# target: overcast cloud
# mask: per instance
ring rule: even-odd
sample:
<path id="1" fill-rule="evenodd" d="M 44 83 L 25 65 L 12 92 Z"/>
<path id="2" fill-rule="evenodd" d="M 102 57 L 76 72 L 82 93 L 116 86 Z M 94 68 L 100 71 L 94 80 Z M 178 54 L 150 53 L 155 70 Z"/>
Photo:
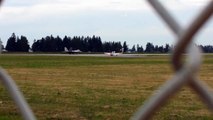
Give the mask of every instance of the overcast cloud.
<path id="1" fill-rule="evenodd" d="M 63 37 L 66 35 L 72 36 L 76 35 L 81 36 L 94 35 L 101 36 L 103 41 L 126 41 L 131 46 L 134 44 L 142 44 L 144 47 L 147 42 L 151 42 L 155 44 L 163 45 L 166 43 L 173 44 L 175 40 L 175 37 L 159 17 L 155 13 L 148 3 L 144 0 L 73 0 L 5 0 L 0 12 L 0 37 L 4 44 L 14 31 L 18 35 L 26 35 L 32 45 L 34 39 L 39 39 L 48 35 L 59 36 Z M 175 17 L 183 26 L 187 26 L 190 22 L 207 3 L 209 0 L 160 0 L 171 12 Z M 209 44 L 213 45 L 212 35 L 213 31 L 213 20 L 211 19 L 206 26 L 198 36 L 196 43 L 205 45 Z"/>

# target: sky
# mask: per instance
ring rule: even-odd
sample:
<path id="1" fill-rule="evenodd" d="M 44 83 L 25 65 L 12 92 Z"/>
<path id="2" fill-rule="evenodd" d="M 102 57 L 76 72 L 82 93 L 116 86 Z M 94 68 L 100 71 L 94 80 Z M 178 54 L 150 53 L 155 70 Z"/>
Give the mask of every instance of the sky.
<path id="1" fill-rule="evenodd" d="M 126 41 L 129 46 L 139 44 L 145 46 L 148 41 L 156 45 L 174 44 L 177 39 L 175 36 L 167 26 L 158 16 L 150 5 L 146 0 L 4 0 L 4 1 L 0 9 L 0 38 L 5 46 L 7 39 L 12 35 L 13 31 L 18 36 L 25 35 L 28 39 L 30 44 L 32 44 L 35 38 L 37 40 L 50 35 L 56 36 L 59 35 L 62 39 L 65 35 L 72 36 L 90 36 L 94 35 L 102 37 L 102 41 L 119 41 L 123 42 Z M 211 0 L 159 0 L 171 13 L 184 29 L 195 19 L 198 14 Z M 213 18 L 211 18 L 201 31 L 196 36 L 195 44 L 209 45 L 213 45 Z"/>

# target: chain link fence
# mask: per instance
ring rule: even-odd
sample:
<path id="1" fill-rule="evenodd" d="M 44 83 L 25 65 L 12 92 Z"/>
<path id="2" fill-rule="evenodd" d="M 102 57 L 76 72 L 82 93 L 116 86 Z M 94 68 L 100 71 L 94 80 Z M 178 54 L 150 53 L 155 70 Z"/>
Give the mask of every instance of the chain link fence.
<path id="1" fill-rule="evenodd" d="M 170 96 L 171 96 L 178 92 L 183 85 L 187 84 L 199 94 L 203 101 L 209 108 L 209 109 L 213 110 L 213 97 L 211 93 L 209 92 L 209 88 L 197 78 L 197 74 L 199 70 L 200 67 L 202 54 L 199 48 L 193 44 L 193 38 L 196 34 L 211 16 L 213 12 L 213 1 L 210 1 L 210 2 L 191 23 L 188 28 L 183 29 L 180 26 L 165 7 L 159 2 L 156 0 L 147 0 L 150 4 L 156 11 L 169 27 L 176 35 L 178 40 L 173 53 L 172 60 L 173 66 L 176 73 L 173 78 L 166 83 L 160 88 L 160 92 L 156 95 L 153 96 L 143 104 L 145 105 L 141 107 L 132 118 L 134 120 L 145 120 L 151 118 L 151 117 L 155 111 L 159 109 L 162 105 L 166 103 Z M 188 51 L 188 56 L 189 58 L 187 63 L 182 63 L 182 59 L 184 51 Z"/>
<path id="2" fill-rule="evenodd" d="M 197 78 L 197 74 L 199 70 L 201 63 L 202 55 L 200 50 L 197 46 L 193 44 L 193 38 L 206 22 L 212 15 L 213 11 L 213 1 L 210 1 L 208 4 L 198 15 L 191 23 L 188 27 L 184 29 L 180 27 L 179 23 L 175 20 L 169 12 L 161 3 L 156 0 L 147 0 L 150 4 L 156 11 L 169 27 L 176 35 L 178 40 L 172 55 L 172 64 L 176 73 L 171 80 L 167 82 L 160 88 L 159 92 L 146 101 L 131 118 L 133 120 L 145 120 L 150 119 L 155 112 L 163 105 L 168 101 L 169 97 L 175 94 L 186 84 L 197 92 L 197 94 L 201 97 L 203 101 L 209 108 L 209 109 L 213 111 L 213 97 L 209 90 L 208 86 L 206 85 Z M 7 72 L 0 68 L 0 79 L 9 92 L 19 109 L 22 115 L 25 120 L 34 120 L 36 119 L 32 111 L 26 101 L 24 97 L 16 85 L 14 81 L 7 73 Z M 186 63 L 182 63 L 183 55 L 184 51 L 188 51 L 188 60 Z M 2 0 L 0 0 L 1 4 Z"/>

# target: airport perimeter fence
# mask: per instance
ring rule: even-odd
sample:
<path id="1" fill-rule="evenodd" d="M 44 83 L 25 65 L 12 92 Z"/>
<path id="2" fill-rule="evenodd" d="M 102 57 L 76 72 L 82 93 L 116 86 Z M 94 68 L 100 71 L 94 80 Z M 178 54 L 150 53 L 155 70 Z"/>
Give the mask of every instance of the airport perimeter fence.
<path id="1" fill-rule="evenodd" d="M 169 12 L 159 1 L 155 0 L 147 0 L 150 4 L 156 11 L 159 15 L 165 22 L 176 36 L 178 41 L 176 45 L 172 54 L 172 63 L 173 67 L 176 72 L 172 79 L 167 82 L 159 88 L 159 93 L 155 94 L 144 103 L 130 119 L 135 120 L 146 120 L 151 118 L 154 113 L 168 101 L 169 97 L 175 95 L 186 83 L 190 87 L 196 91 L 196 92 L 202 99 L 204 104 L 207 104 L 208 108 L 213 112 L 213 97 L 208 86 L 197 78 L 197 74 L 198 74 L 201 63 L 202 54 L 200 50 L 197 46 L 193 44 L 193 38 L 206 22 L 209 20 L 213 13 L 213 1 L 211 0 L 207 5 L 190 24 L 187 28 L 182 28 L 179 23 L 175 20 Z M 10 96 L 11 96 L 18 107 L 22 115 L 24 120 L 35 120 L 36 118 L 33 113 L 26 101 L 24 97 L 18 88 L 14 81 L 9 75 L 8 73 L 1 68 L 0 71 L 0 79 L 9 92 Z M 188 61 L 182 64 L 183 54 L 186 50 L 188 53 L 187 58 L 188 56 Z"/>

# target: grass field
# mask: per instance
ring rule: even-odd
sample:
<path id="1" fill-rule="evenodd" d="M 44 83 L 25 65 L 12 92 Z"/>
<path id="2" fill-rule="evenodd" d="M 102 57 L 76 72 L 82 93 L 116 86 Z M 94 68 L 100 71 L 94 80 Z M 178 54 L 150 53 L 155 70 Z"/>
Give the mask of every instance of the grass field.
<path id="1" fill-rule="evenodd" d="M 102 57 L 94 57 L 50 56 L 24 56 L 4 55 L 0 57 L 0 66 L 6 69 L 15 80 L 35 113 L 36 117 L 40 120 L 89 120 L 125 120 L 129 119 L 139 106 L 143 104 L 145 100 L 167 80 L 169 80 L 172 76 L 174 74 L 170 65 L 169 56 L 148 56 L 137 58 Z M 177 95 L 170 99 L 168 104 L 155 114 L 153 119 L 160 120 L 175 120 L 179 119 L 190 120 L 198 119 L 205 120 L 212 120 L 213 116 L 212 112 L 209 112 L 206 106 L 202 103 L 197 95 L 186 85 Z M 0 119 L 5 120 L 11 120 L 22 119 L 14 104 L 4 87 L 0 85 Z M 213 87 L 213 55 L 205 55 L 204 60 L 199 77 L 211 87 Z"/>

